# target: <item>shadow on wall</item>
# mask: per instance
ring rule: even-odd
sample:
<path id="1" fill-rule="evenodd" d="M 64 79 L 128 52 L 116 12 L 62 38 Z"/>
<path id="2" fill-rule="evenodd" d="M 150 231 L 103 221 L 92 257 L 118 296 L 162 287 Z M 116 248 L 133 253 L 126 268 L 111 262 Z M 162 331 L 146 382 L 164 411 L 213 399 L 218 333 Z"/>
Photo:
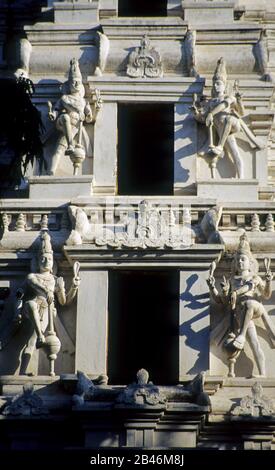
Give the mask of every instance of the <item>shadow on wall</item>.
<path id="1" fill-rule="evenodd" d="M 197 123 L 194 118 L 190 109 L 191 103 L 187 105 L 182 103 L 182 106 L 177 106 L 177 120 L 175 123 L 175 130 L 174 134 L 175 142 L 175 146 L 174 163 L 175 167 L 174 171 L 175 179 L 175 183 L 187 183 L 190 179 L 195 177 L 195 175 L 190 175 L 190 169 L 196 168 L 194 164 L 187 160 L 196 158 L 197 150 Z M 186 95 L 192 95 L 194 92 L 194 81 L 187 89 L 183 96 Z M 201 78 L 197 80 L 201 82 Z"/>
<path id="2" fill-rule="evenodd" d="M 196 312 L 193 317 L 184 322 L 180 326 L 180 336 L 185 336 L 186 338 L 185 344 L 192 349 L 198 351 L 198 356 L 196 361 L 192 367 L 185 373 L 190 374 L 196 374 L 202 371 L 209 369 L 209 360 L 207 352 L 204 345 L 209 344 L 209 326 L 204 327 L 201 329 L 196 330 L 195 323 L 205 318 L 209 313 L 209 293 L 207 292 L 193 295 L 192 290 L 199 278 L 197 274 L 192 274 L 186 281 L 186 289 L 180 296 L 180 301 L 184 303 L 184 308 L 194 311 L 199 311 L 196 315 Z"/>

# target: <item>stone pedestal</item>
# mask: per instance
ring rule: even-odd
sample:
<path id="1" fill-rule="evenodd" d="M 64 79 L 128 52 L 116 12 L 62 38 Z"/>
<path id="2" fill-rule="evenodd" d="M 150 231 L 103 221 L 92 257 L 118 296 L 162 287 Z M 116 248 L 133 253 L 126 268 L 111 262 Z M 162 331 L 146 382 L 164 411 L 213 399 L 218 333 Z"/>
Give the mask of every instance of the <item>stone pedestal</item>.
<path id="1" fill-rule="evenodd" d="M 215 199 L 219 202 L 237 202 L 254 201 L 258 201 L 258 180 L 254 179 L 247 180 L 243 179 L 222 179 L 218 180 L 214 179 L 209 179 L 207 180 L 198 180 L 197 185 L 197 196 L 201 198 L 208 198 L 210 197 Z"/>
<path id="2" fill-rule="evenodd" d="M 207 23 L 212 24 L 217 24 L 232 23 L 234 19 L 234 9 L 235 3 L 228 1 L 221 2 L 220 0 L 208 1 L 201 1 L 197 2 L 196 0 L 184 0 L 182 4 L 184 11 L 184 19 L 191 24 L 203 24 Z"/>
<path id="3" fill-rule="evenodd" d="M 93 180 L 93 176 L 88 176 L 65 177 L 41 176 L 33 177 L 29 178 L 29 199 L 63 199 L 67 200 L 79 196 L 89 196 L 92 194 Z"/>
<path id="4" fill-rule="evenodd" d="M 98 1 L 80 0 L 75 6 L 75 3 L 70 1 L 58 2 L 54 2 L 54 15 L 55 23 L 64 24 L 68 23 L 72 24 L 77 23 L 97 23 L 97 15 Z"/>

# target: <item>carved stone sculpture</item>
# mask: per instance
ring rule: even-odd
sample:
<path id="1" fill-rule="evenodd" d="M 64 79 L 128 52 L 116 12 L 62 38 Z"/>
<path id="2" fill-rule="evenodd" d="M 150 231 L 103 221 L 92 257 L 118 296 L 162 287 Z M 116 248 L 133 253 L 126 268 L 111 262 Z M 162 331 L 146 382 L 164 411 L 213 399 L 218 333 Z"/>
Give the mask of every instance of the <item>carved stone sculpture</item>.
<path id="1" fill-rule="evenodd" d="M 269 60 L 268 46 L 267 41 L 267 35 L 266 30 L 262 30 L 260 36 L 259 41 L 255 44 L 254 49 L 254 51 L 259 69 L 262 75 L 262 80 L 269 82 L 274 82 L 274 80 L 269 70 L 268 64 Z"/>
<path id="2" fill-rule="evenodd" d="M 194 31 L 188 30 L 185 37 L 184 42 L 184 49 L 186 58 L 186 62 L 189 76 L 196 77 L 198 74 L 196 70 L 196 58 L 195 54 L 196 38 L 196 31 Z"/>
<path id="3" fill-rule="evenodd" d="M 4 405 L 3 410 L 0 412 L 4 415 L 19 416 L 33 416 L 45 415 L 49 413 L 48 409 L 45 407 L 42 399 L 34 390 L 33 384 L 29 383 L 24 385 L 22 394 L 17 395 Z"/>
<path id="4" fill-rule="evenodd" d="M 137 382 L 129 385 L 123 392 L 121 392 L 117 399 L 117 403 L 126 404 L 134 406 L 140 406 L 149 405 L 154 406 L 164 404 L 166 403 L 167 399 L 164 394 L 160 391 L 159 387 L 155 386 L 152 382 L 149 382 L 149 373 L 144 369 L 140 369 L 137 373 Z"/>
<path id="5" fill-rule="evenodd" d="M 35 348 L 43 348 L 47 354 L 50 362 L 50 375 L 54 375 L 54 362 L 61 346 L 54 330 L 54 317 L 56 316 L 55 297 L 62 306 L 71 303 L 77 292 L 80 281 L 78 274 L 79 267 L 79 263 L 74 265 L 74 275 L 72 285 L 66 295 L 64 280 L 62 277 L 57 277 L 53 274 L 54 266 L 53 254 L 50 237 L 46 231 L 41 234 L 40 247 L 36 258 L 34 261 L 33 272 L 27 276 L 25 283 L 20 292 L 17 308 L 16 310 L 21 323 L 27 319 L 31 322 L 32 328 L 32 332 L 23 351 L 21 373 L 27 373 L 27 368 Z"/>
<path id="6" fill-rule="evenodd" d="M 8 41 L 6 54 L 7 56 L 8 67 L 13 71 L 15 77 L 17 78 L 21 77 L 22 78 L 28 79 L 29 75 L 30 57 L 31 57 L 32 47 L 31 43 L 25 38 L 19 35 L 15 35 L 10 41 Z"/>
<path id="7" fill-rule="evenodd" d="M 236 134 L 241 131 L 246 135 L 250 144 L 255 147 L 259 148 L 263 148 L 263 144 L 259 141 L 241 118 L 245 112 L 242 100 L 242 96 L 239 91 L 237 81 L 235 81 L 234 88 L 231 93 L 226 94 L 227 77 L 226 66 L 224 59 L 220 57 L 212 81 L 212 98 L 208 100 L 202 97 L 198 101 L 195 94 L 192 108 L 195 119 L 199 122 L 205 124 L 208 130 L 208 138 L 206 143 L 200 150 L 198 155 L 208 157 L 211 173 L 211 177 L 215 178 L 215 171 L 218 158 L 223 157 L 224 153 L 231 158 L 235 167 L 237 178 L 244 178 L 244 164 L 236 139 Z"/>
<path id="8" fill-rule="evenodd" d="M 97 33 L 98 59 L 98 61 L 94 74 L 97 76 L 102 76 L 103 73 L 105 69 L 108 56 L 110 47 L 110 42 L 107 36 L 103 33 L 99 31 Z"/>
<path id="9" fill-rule="evenodd" d="M 144 35 L 140 42 L 140 46 L 135 48 L 135 50 L 130 54 L 128 63 L 127 68 L 127 75 L 134 78 L 142 78 L 147 77 L 151 78 L 162 77 L 163 75 L 163 69 L 160 55 L 155 49 L 155 48 L 150 46 L 150 42 L 148 37 Z"/>
<path id="10" fill-rule="evenodd" d="M 232 410 L 231 409 L 231 414 L 236 416 L 257 417 L 269 417 L 275 414 L 275 411 L 273 401 L 263 395 L 263 389 L 261 385 L 256 382 L 251 388 L 252 396 L 246 396 L 241 399 L 240 405 L 234 406 Z"/>
<path id="11" fill-rule="evenodd" d="M 272 340 L 275 340 L 275 329 L 269 316 L 260 299 L 260 298 L 269 299 L 272 293 L 271 284 L 273 276 L 270 270 L 270 260 L 265 259 L 265 265 L 266 271 L 264 281 L 258 274 L 258 264 L 256 258 L 252 255 L 248 239 L 245 233 L 240 238 L 239 247 L 234 255 L 232 263 L 231 278 L 229 279 L 224 278 L 221 284 L 221 292 L 216 288 L 214 274 L 215 264 L 212 264 L 209 277 L 207 281 L 210 289 L 211 296 L 217 303 L 221 303 L 230 312 L 230 323 L 224 343 L 229 355 L 229 376 L 235 377 L 234 367 L 235 363 L 248 338 L 260 376 L 265 376 L 266 372 L 265 365 L 265 357 L 258 336 L 254 320 L 261 318 Z"/>
<path id="12" fill-rule="evenodd" d="M 79 371 L 77 371 L 77 378 L 78 380 L 76 389 L 76 393 L 73 395 L 72 399 L 74 404 L 78 406 L 84 404 L 86 398 L 86 400 L 92 399 L 94 395 L 95 387 L 93 383 L 83 372 Z"/>
<path id="13" fill-rule="evenodd" d="M 85 132 L 84 124 L 95 123 L 98 113 L 102 105 L 102 101 L 98 90 L 95 90 L 95 99 L 93 112 L 89 104 L 84 98 L 85 90 L 82 82 L 82 78 L 77 59 L 71 59 L 68 80 L 62 85 L 62 95 L 55 105 L 53 110 L 51 101 L 48 103 L 49 109 L 48 115 L 50 120 L 54 121 L 59 134 L 55 151 L 53 155 L 48 173 L 54 175 L 60 160 L 64 154 L 69 155 L 74 167 L 74 175 L 76 175 L 81 164 L 85 158 L 85 149 L 83 143 L 89 138 Z"/>
<path id="14" fill-rule="evenodd" d="M 199 235 L 202 239 L 208 243 L 218 243 L 223 244 L 224 242 L 221 234 L 218 229 L 219 224 L 222 215 L 223 207 L 217 205 L 208 210 L 203 217 L 198 227 L 199 231 Z"/>
<path id="15" fill-rule="evenodd" d="M 72 226 L 72 230 L 70 235 L 66 242 L 67 245 L 79 245 L 86 241 L 94 244 L 98 246 L 106 246 L 114 248 L 139 248 L 143 249 L 152 248 L 162 249 L 166 247 L 176 249 L 192 245 L 194 241 L 194 233 L 191 226 L 191 217 L 190 210 L 186 208 L 172 209 L 163 211 L 161 207 L 144 200 L 139 203 L 138 207 L 129 206 L 129 209 L 120 212 L 119 221 L 115 221 L 117 209 L 113 207 L 101 212 L 100 222 L 98 218 L 91 224 L 84 209 L 74 206 L 69 206 L 68 211 Z M 175 212 L 179 213 L 182 220 L 175 220 Z M 110 215 L 110 221 L 106 220 Z"/>

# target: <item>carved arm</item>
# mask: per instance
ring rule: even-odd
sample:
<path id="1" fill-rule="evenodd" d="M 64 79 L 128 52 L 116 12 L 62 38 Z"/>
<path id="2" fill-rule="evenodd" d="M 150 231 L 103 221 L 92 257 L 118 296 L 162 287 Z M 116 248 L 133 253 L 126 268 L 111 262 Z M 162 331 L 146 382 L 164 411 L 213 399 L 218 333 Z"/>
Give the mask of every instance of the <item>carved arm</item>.
<path id="1" fill-rule="evenodd" d="M 221 295 L 220 295 L 218 290 L 217 289 L 215 285 L 215 277 L 210 275 L 208 279 L 206 281 L 209 287 L 210 293 L 216 303 L 222 303 Z"/>
<path id="2" fill-rule="evenodd" d="M 240 116 L 244 116 L 245 112 L 245 109 L 242 100 L 242 95 L 239 90 L 239 85 L 238 80 L 235 80 L 234 85 L 235 100 L 235 105 L 236 109 Z"/>
<path id="3" fill-rule="evenodd" d="M 273 275 L 270 269 L 270 259 L 266 258 L 264 260 L 265 270 L 266 268 L 265 279 L 265 283 L 262 292 L 263 297 L 268 300 L 271 297 L 272 293 L 272 283 Z"/>
<path id="4" fill-rule="evenodd" d="M 65 305 L 66 303 L 66 297 L 65 286 L 63 277 L 58 277 L 56 281 L 56 284 L 55 291 L 58 301 L 60 304 L 61 305 Z"/>
<path id="5" fill-rule="evenodd" d="M 91 112 L 91 116 L 92 116 L 91 120 L 88 122 L 95 123 L 97 119 L 97 117 L 99 112 L 102 107 L 103 102 L 101 97 L 99 89 L 95 89 L 93 93 L 94 94 L 94 98 L 92 106 L 93 106 L 93 112 Z"/>
<path id="6" fill-rule="evenodd" d="M 206 126 L 208 127 L 212 124 L 213 120 L 213 117 L 217 114 L 223 111 L 227 108 L 228 104 L 226 101 L 223 101 L 211 110 L 208 114 L 205 121 Z"/>
<path id="7" fill-rule="evenodd" d="M 46 286 L 42 283 L 39 280 L 35 274 L 32 273 L 27 276 L 27 284 L 37 292 L 38 292 L 38 294 L 46 295 L 48 294 L 48 290 Z"/>
<path id="8" fill-rule="evenodd" d="M 80 278 L 78 275 L 79 270 L 80 266 L 78 262 L 77 261 L 74 265 L 74 276 L 72 282 L 72 284 L 66 296 L 66 293 L 65 288 L 64 279 L 61 277 L 58 278 L 56 284 L 56 293 L 58 300 L 61 305 L 68 305 L 72 302 L 76 295 L 80 282 Z"/>

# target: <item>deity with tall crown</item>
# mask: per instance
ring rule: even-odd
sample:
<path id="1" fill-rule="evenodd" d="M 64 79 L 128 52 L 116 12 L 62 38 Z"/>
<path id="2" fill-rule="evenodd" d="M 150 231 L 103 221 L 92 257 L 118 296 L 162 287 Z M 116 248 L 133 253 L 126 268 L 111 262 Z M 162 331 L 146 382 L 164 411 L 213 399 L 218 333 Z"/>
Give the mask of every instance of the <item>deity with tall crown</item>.
<path id="1" fill-rule="evenodd" d="M 236 139 L 236 133 L 243 131 L 251 145 L 258 148 L 262 148 L 263 144 L 259 141 L 241 118 L 246 113 L 242 101 L 242 96 L 239 91 L 237 81 L 235 81 L 232 93 L 226 94 L 227 80 L 226 64 L 224 59 L 220 58 L 217 63 L 216 69 L 212 79 L 212 97 L 208 101 L 203 95 L 198 101 L 195 94 L 193 105 L 191 108 L 194 116 L 197 121 L 206 125 L 208 129 L 208 138 L 207 142 L 199 152 L 199 156 L 207 156 L 210 160 L 211 176 L 215 178 L 215 171 L 217 160 L 225 154 L 231 158 L 235 167 L 237 178 L 244 179 L 244 164 L 238 146 Z"/>
<path id="2" fill-rule="evenodd" d="M 83 123 L 95 123 L 99 111 L 102 105 L 102 101 L 98 90 L 95 90 L 95 100 L 93 112 L 90 105 L 84 98 L 85 92 L 78 60 L 74 58 L 70 62 L 70 66 L 68 80 L 62 86 L 62 96 L 56 103 L 53 110 L 51 101 L 48 103 L 49 109 L 48 115 L 50 120 L 55 122 L 56 128 L 59 133 L 55 151 L 52 157 L 50 167 L 48 173 L 54 176 L 61 158 L 64 154 L 69 155 L 74 165 L 74 174 L 76 174 L 79 167 L 85 157 L 85 149 L 82 142 L 88 138 L 83 127 Z"/>
<path id="3" fill-rule="evenodd" d="M 60 350 L 60 343 L 54 331 L 54 327 L 53 318 L 56 316 L 55 297 L 60 305 L 67 305 L 71 303 L 77 292 L 80 283 L 80 279 L 78 275 L 79 266 L 74 267 L 74 275 L 72 284 L 67 294 L 66 294 L 64 281 L 63 277 L 58 277 L 53 274 L 54 262 L 51 240 L 47 231 L 41 233 L 40 246 L 35 261 L 34 272 L 28 274 L 21 292 L 21 309 L 18 313 L 22 319 L 23 323 L 25 317 L 29 319 L 32 325 L 32 332 L 23 351 L 21 373 L 27 373 L 27 368 L 35 348 L 44 348 L 51 362 L 51 375 L 54 375 L 53 366 L 50 355 L 52 354 L 56 360 L 56 354 L 53 350 Z M 45 334 L 47 329 L 47 337 Z"/>
<path id="4" fill-rule="evenodd" d="M 265 356 L 260 344 L 254 320 L 261 318 L 272 340 L 275 341 L 275 328 L 267 312 L 260 299 L 269 299 L 272 294 L 271 282 L 273 278 L 272 272 L 270 270 L 270 260 L 265 258 L 265 279 L 263 280 L 258 274 L 258 262 L 251 252 L 250 245 L 245 232 L 240 238 L 238 249 L 235 253 L 232 262 L 231 277 L 228 281 L 225 277 L 221 285 L 221 292 L 216 288 L 214 273 L 215 265 L 211 267 L 209 278 L 207 280 L 212 298 L 218 303 L 223 304 L 229 311 L 231 316 L 230 321 L 230 327 L 224 344 L 229 354 L 229 376 L 235 376 L 234 367 L 236 360 L 243 349 L 248 338 L 260 376 L 266 376 L 265 360 Z"/>

